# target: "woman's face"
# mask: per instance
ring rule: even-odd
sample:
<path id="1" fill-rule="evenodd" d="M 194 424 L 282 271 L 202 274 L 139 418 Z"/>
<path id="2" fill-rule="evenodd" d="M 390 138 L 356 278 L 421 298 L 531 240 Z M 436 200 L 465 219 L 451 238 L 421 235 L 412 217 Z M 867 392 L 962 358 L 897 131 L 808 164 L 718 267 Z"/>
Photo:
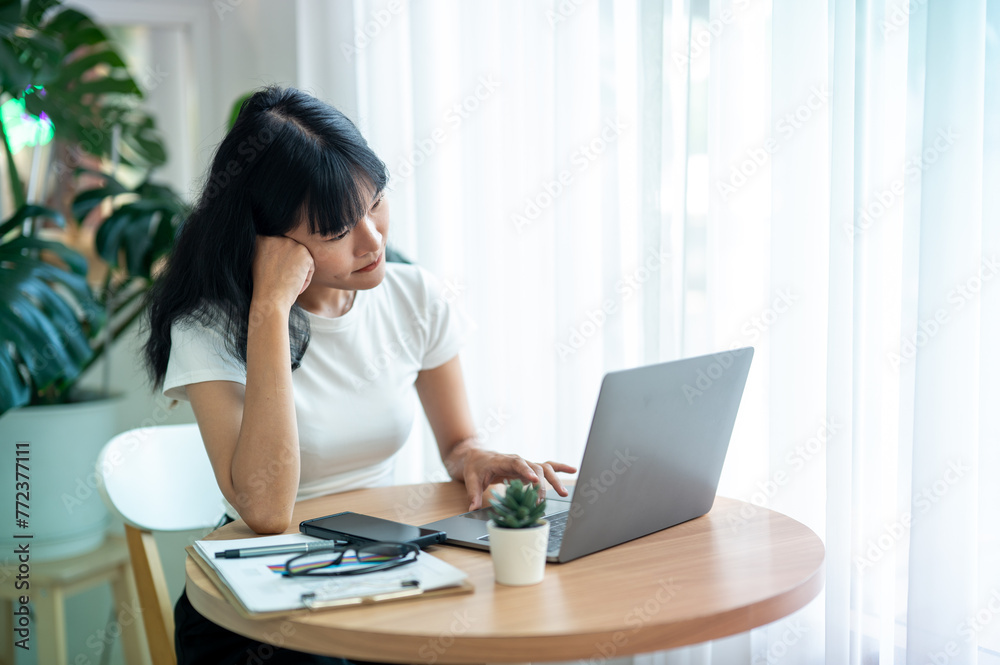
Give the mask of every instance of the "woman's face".
<path id="1" fill-rule="evenodd" d="M 306 247 L 315 261 L 315 269 L 310 287 L 324 287 L 345 290 L 360 290 L 373 288 L 381 282 L 385 274 L 385 251 L 389 221 L 388 203 L 384 199 L 384 192 L 375 195 L 372 187 L 366 190 L 370 204 L 368 213 L 351 229 L 336 237 L 331 237 L 310 233 L 307 225 L 304 221 L 286 235 Z"/>

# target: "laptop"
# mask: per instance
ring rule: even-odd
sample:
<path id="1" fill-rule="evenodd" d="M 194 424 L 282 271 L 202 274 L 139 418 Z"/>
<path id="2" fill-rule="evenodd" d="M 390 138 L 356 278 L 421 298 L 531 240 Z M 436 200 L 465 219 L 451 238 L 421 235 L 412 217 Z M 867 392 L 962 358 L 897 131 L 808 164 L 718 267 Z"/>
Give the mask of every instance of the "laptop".
<path id="1" fill-rule="evenodd" d="M 548 491 L 545 518 L 550 522 L 547 562 L 566 562 L 664 529 L 704 515 L 711 509 L 752 359 L 752 346 L 724 352 L 607 373 L 603 379 L 576 485 L 570 497 L 560 497 L 553 491 Z M 423 525 L 447 533 L 446 543 L 486 550 L 490 549 L 486 523 L 490 518 L 488 507 Z"/>

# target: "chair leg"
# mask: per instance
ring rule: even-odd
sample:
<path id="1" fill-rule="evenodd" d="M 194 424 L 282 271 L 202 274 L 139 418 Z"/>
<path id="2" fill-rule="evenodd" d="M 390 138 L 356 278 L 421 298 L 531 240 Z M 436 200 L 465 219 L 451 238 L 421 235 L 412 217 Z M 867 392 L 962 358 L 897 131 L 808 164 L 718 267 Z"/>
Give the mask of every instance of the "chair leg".
<path id="1" fill-rule="evenodd" d="M 124 658 L 127 665 L 151 665 L 148 655 L 148 649 L 141 626 L 141 611 L 139 607 L 130 565 L 126 563 L 118 567 L 117 572 L 111 583 L 113 598 L 116 609 L 116 617 L 120 624 Z"/>
<path id="2" fill-rule="evenodd" d="M 66 640 L 65 609 L 65 599 L 62 589 L 58 587 L 48 587 L 33 596 L 33 601 L 36 620 L 32 637 L 37 650 L 39 663 L 68 663 L 68 654 Z"/>
<path id="3" fill-rule="evenodd" d="M 148 531 L 142 531 L 126 524 L 125 529 L 143 621 L 153 665 L 176 665 L 176 655 L 174 651 L 174 620 L 162 564 L 153 534 Z"/>

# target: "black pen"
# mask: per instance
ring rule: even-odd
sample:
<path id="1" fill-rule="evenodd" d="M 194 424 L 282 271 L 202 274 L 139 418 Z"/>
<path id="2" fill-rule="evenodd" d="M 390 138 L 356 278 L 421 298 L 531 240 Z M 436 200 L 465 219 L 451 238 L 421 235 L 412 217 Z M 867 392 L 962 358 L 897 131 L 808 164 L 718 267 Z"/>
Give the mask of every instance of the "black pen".
<path id="1" fill-rule="evenodd" d="M 244 558 L 283 554 L 303 553 L 323 549 L 329 549 L 338 543 L 331 541 L 324 541 L 322 542 L 279 545 L 252 547 L 226 550 L 215 553 L 215 558 Z"/>

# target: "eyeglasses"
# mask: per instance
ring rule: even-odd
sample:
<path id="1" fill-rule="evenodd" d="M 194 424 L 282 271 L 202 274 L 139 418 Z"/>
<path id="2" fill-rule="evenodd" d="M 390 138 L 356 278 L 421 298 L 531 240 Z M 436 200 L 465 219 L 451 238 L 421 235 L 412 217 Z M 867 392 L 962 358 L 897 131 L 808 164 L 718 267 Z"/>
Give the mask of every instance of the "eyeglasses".
<path id="1" fill-rule="evenodd" d="M 286 562 L 283 576 L 312 577 L 359 575 L 388 569 L 416 562 L 420 547 L 410 543 L 373 542 L 371 543 L 350 544 L 321 549 L 294 556 Z"/>

